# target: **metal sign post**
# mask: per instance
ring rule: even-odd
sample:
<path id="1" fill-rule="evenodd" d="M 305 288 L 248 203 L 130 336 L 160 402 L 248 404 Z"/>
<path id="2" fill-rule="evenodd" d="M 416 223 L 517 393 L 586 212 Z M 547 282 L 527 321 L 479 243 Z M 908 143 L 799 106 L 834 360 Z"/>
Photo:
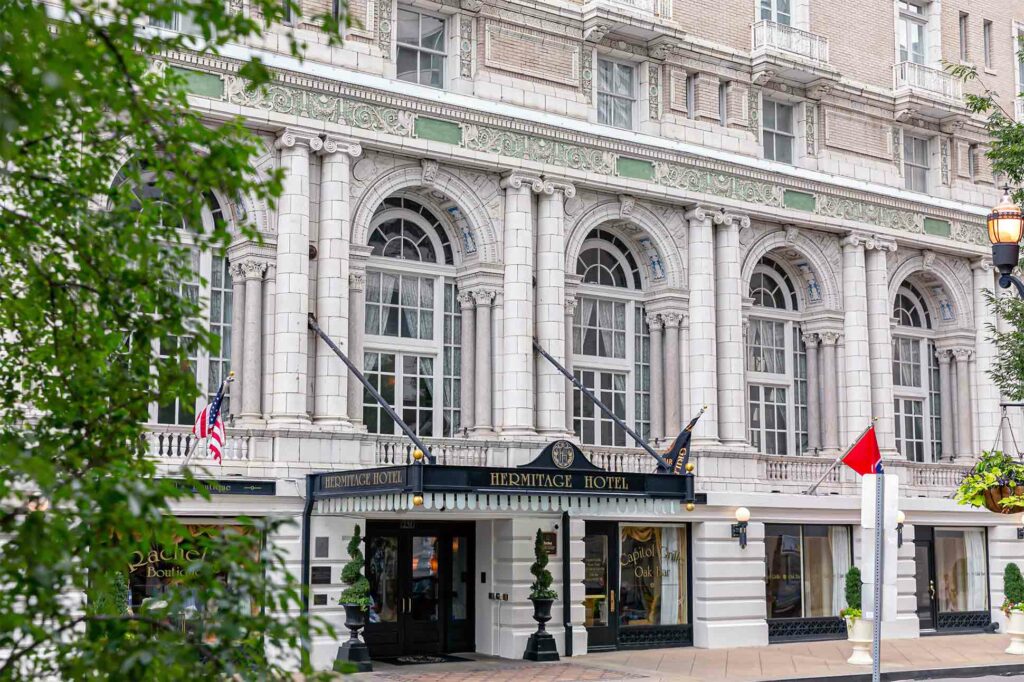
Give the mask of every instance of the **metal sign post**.
<path id="1" fill-rule="evenodd" d="M 872 649 L 872 682 L 880 682 L 880 648 L 882 621 L 882 590 L 884 545 L 883 541 L 884 527 L 884 501 L 885 479 L 884 474 L 877 474 L 875 478 L 875 541 L 874 564 L 873 626 Z"/>

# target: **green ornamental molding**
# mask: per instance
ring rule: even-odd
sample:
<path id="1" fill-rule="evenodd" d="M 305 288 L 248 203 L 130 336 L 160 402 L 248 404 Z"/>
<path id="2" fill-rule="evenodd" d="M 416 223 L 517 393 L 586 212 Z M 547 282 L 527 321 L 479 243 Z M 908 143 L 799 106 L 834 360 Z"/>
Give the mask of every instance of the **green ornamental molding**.
<path id="1" fill-rule="evenodd" d="M 185 90 L 191 93 L 202 96 L 215 99 L 219 99 L 223 98 L 224 92 L 224 80 L 219 76 L 215 74 L 177 67 L 171 66 L 170 70 L 181 76 L 185 79 Z"/>
<path id="2" fill-rule="evenodd" d="M 790 188 L 780 183 L 707 168 L 686 162 L 642 159 L 618 154 L 596 146 L 560 141 L 556 129 L 548 136 L 471 123 L 418 115 L 411 110 L 291 85 L 281 81 L 256 89 L 240 77 L 230 74 L 215 76 L 224 83 L 222 89 L 216 88 L 209 74 L 186 70 L 186 87 L 193 94 L 224 100 L 236 105 L 349 126 L 353 128 L 445 143 L 470 150 L 596 174 L 647 181 L 662 186 L 762 206 L 807 211 L 824 218 L 846 220 L 907 233 L 934 235 L 973 245 L 983 245 L 988 242 L 981 221 L 951 221 L 926 217 L 923 213 L 823 191 Z"/>

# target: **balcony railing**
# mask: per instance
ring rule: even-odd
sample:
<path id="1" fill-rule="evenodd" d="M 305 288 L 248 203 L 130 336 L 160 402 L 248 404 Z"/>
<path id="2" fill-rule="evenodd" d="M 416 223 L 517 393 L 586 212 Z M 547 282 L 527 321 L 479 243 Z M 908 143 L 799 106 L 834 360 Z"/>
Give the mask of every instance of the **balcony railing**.
<path id="1" fill-rule="evenodd" d="M 894 67 L 895 90 L 906 89 L 924 91 L 930 94 L 939 96 L 945 99 L 959 101 L 963 99 L 962 82 L 947 72 L 912 62 L 898 62 Z"/>
<path id="2" fill-rule="evenodd" d="M 671 13 L 671 0 L 598 0 L 603 4 L 613 7 L 619 7 L 631 9 L 641 13 L 662 17 L 669 17 Z"/>
<path id="3" fill-rule="evenodd" d="M 161 461 L 170 462 L 183 462 L 188 455 L 196 440 L 191 431 L 191 427 L 183 426 L 153 425 L 145 436 L 148 455 Z M 222 459 L 226 461 L 249 461 L 248 439 L 240 437 L 235 429 L 228 428 L 226 431 L 227 441 L 222 451 Z M 192 459 L 197 463 L 210 458 L 208 453 L 197 450 Z M 199 447 L 204 447 L 200 442 Z"/>
<path id="4" fill-rule="evenodd" d="M 771 21 L 761 21 L 753 24 L 753 52 L 758 53 L 770 48 L 791 55 L 823 64 L 827 64 L 829 60 L 829 53 L 828 40 L 824 37 L 787 25 Z"/>

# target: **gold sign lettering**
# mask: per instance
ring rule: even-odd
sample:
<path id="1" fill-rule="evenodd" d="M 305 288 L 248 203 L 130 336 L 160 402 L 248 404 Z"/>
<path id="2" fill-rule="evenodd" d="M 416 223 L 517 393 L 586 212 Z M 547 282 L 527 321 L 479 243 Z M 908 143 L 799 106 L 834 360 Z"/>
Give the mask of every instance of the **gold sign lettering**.
<path id="1" fill-rule="evenodd" d="M 489 479 L 490 487 L 501 488 L 546 489 L 573 489 L 573 476 L 569 474 L 552 474 L 537 472 L 515 472 L 491 471 Z M 621 476 L 593 475 L 582 475 L 583 488 L 590 490 L 629 491 L 629 486 L 628 478 Z"/>
<path id="2" fill-rule="evenodd" d="M 399 469 L 392 470 L 356 472 L 326 475 L 323 479 L 323 488 L 331 490 L 358 487 L 379 487 L 404 484 L 403 470 Z"/>

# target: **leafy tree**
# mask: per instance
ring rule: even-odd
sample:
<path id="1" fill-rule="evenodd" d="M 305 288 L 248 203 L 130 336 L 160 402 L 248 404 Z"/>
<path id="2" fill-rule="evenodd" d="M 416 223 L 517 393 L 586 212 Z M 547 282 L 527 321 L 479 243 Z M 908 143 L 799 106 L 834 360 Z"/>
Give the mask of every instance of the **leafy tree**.
<path id="1" fill-rule="evenodd" d="M 362 572 L 364 564 L 364 557 L 360 549 L 360 545 L 362 541 L 359 525 L 356 524 L 352 538 L 348 542 L 347 549 L 350 559 L 343 568 L 341 578 L 346 587 L 340 595 L 340 603 L 356 605 L 365 610 L 369 608 L 371 604 L 369 595 L 370 591 L 369 582 Z"/>
<path id="2" fill-rule="evenodd" d="M 536 579 L 531 586 L 530 599 L 557 599 L 557 592 L 551 589 L 552 579 L 551 573 L 547 568 L 549 561 L 544 543 L 542 531 L 538 528 L 535 538 L 535 560 L 530 570 Z"/>
<path id="3" fill-rule="evenodd" d="M 1006 567 L 1004 574 L 1004 595 L 1005 599 L 1003 609 L 1007 613 L 1012 610 L 1024 610 L 1024 577 L 1016 563 L 1009 563 Z"/>
<path id="4" fill-rule="evenodd" d="M 847 607 L 841 611 L 840 615 L 855 618 L 860 618 L 862 614 L 862 576 L 859 568 L 855 566 L 849 569 L 845 577 L 845 596 Z"/>
<path id="5" fill-rule="evenodd" d="M 238 119 L 211 123 L 189 109 L 182 74 L 161 66 L 161 56 L 174 51 L 212 55 L 229 43 L 243 44 L 300 10 L 296 0 L 250 0 L 247 14 L 233 12 L 224 0 L 8 0 L 0 4 L 0 538 L 0 679 L 274 679 L 286 676 L 271 652 L 297 653 L 311 633 L 307 620 L 282 614 L 299 609 L 299 584 L 285 573 L 283 553 L 260 547 L 279 522 L 241 519 L 246 531 L 202 534 L 190 539 L 193 559 L 175 558 L 176 585 L 146 606 L 123 611 L 110 601 L 130 564 L 154 550 L 173 547 L 190 533 L 170 512 L 170 502 L 193 495 L 194 475 L 186 471 L 184 486 L 159 477 L 142 446 L 149 405 L 177 398 L 189 405 L 198 392 L 188 358 L 195 349 L 214 349 L 217 339 L 195 325 L 199 304 L 181 293 L 195 251 L 222 254 L 230 238 L 225 222 L 200 230 L 204 193 L 214 189 L 229 200 L 244 194 L 272 204 L 282 189 L 279 172 L 258 180 L 247 172 L 264 145 Z M 198 36 L 144 27 L 147 23 L 171 23 L 176 14 L 190 18 Z M 267 82 L 269 73 L 256 59 L 241 66 L 241 74 L 259 86 Z M 347 18 L 317 17 L 334 45 Z M 290 52 L 300 57 L 305 45 L 290 38 Z"/>

